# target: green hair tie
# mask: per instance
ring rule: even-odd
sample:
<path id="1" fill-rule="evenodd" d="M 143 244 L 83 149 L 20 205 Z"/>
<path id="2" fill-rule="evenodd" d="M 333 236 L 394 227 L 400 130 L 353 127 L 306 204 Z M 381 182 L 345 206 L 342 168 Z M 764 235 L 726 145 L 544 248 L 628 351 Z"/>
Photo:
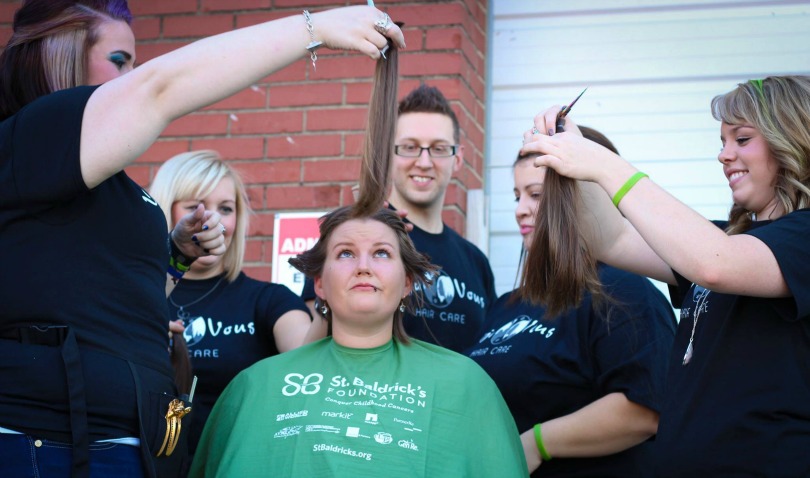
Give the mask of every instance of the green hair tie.
<path id="1" fill-rule="evenodd" d="M 764 79 L 753 79 L 748 82 L 755 88 L 759 95 L 762 101 L 764 105 L 766 101 L 765 98 L 763 83 Z"/>

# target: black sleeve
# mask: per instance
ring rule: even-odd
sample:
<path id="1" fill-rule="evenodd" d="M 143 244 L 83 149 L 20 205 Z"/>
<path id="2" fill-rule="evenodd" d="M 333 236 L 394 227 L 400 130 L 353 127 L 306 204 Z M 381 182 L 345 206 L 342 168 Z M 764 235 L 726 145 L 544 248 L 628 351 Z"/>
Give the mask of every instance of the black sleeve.
<path id="1" fill-rule="evenodd" d="M 305 301 L 315 300 L 316 296 L 314 289 L 314 282 L 311 278 L 307 277 L 305 280 L 303 288 L 300 297 Z"/>
<path id="2" fill-rule="evenodd" d="M 16 123 L 14 127 L 12 151 L 12 166 L 17 199 L 28 204 L 45 204 L 71 198 L 88 190 L 81 175 L 80 154 L 80 145 L 82 121 L 86 103 L 97 87 L 80 87 L 56 92 L 36 100 L 21 110 L 15 117 Z"/>
<path id="3" fill-rule="evenodd" d="M 789 214 L 765 226 L 754 228 L 746 233 L 758 238 L 766 244 L 772 251 L 782 272 L 783 277 L 793 296 L 793 301 L 779 301 L 774 303 L 781 307 L 778 311 L 784 318 L 796 320 L 810 315 L 810 250 L 807 246 L 807 241 L 810 236 L 810 209 L 802 209 Z"/>
<path id="4" fill-rule="evenodd" d="M 256 317 L 264 321 L 264 325 L 267 331 L 272 335 L 273 327 L 280 317 L 292 310 L 300 310 L 305 312 L 310 317 L 310 313 L 303 300 L 284 285 L 272 283 L 267 283 L 262 294 L 262 298 L 257 305 L 261 309 L 257 311 Z"/>
<path id="5" fill-rule="evenodd" d="M 597 365 L 596 381 L 599 388 L 604 394 L 622 391 L 629 400 L 657 411 L 661 408 L 669 354 L 674 338 L 676 323 L 673 312 L 664 296 L 647 279 L 621 271 L 614 270 L 601 273 L 605 293 L 609 295 L 609 302 L 603 302 L 601 309 L 610 311 L 593 319 L 593 348 Z"/>

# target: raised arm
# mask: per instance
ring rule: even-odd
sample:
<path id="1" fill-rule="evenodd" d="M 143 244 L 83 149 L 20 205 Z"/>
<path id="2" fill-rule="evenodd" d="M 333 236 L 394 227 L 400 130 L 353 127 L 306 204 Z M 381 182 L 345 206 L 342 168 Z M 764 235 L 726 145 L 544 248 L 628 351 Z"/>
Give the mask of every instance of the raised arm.
<path id="1" fill-rule="evenodd" d="M 604 234 L 596 248 L 601 259 L 610 264 L 672 283 L 673 279 L 667 268 L 674 269 L 691 281 L 709 289 L 719 292 L 765 297 L 784 297 L 790 294 L 772 251 L 761 240 L 746 234 L 728 235 L 646 177 L 639 180 L 621 199 L 618 208 L 628 222 L 622 227 L 616 227 L 615 212 L 611 213 L 607 198 L 613 198 L 617 193 L 638 170 L 617 155 L 572 133 L 563 133 L 555 136 L 535 135 L 524 146 L 524 152 L 539 153 L 534 165 L 551 167 L 562 175 L 597 184 L 604 194 L 593 193 L 593 198 L 600 198 L 601 206 L 588 203 L 599 213 L 598 224 Z M 550 109 L 545 116 L 556 115 L 556 110 Z"/>
<path id="2" fill-rule="evenodd" d="M 92 188 L 130 164 L 154 142 L 170 121 L 234 94 L 309 53 L 305 48 L 312 40 L 303 15 L 297 15 L 206 38 L 154 59 L 126 74 L 99 87 L 90 98 L 84 114 L 81 137 L 81 170 L 86 184 Z M 373 7 L 357 6 L 337 9 L 311 14 L 312 32 L 316 40 L 331 48 L 360 51 L 375 59 L 380 57 L 380 49 L 386 45 L 388 39 L 373 27 L 383 17 L 383 13 Z M 399 47 L 405 47 L 401 29 L 391 22 L 385 32 Z"/>
<path id="3" fill-rule="evenodd" d="M 596 258 L 601 261 L 616 267 L 669 283 L 675 283 L 670 267 L 654 253 L 634 228 L 613 205 L 610 197 L 598 184 L 587 181 L 579 181 L 581 205 L 578 209 L 580 217 L 579 227 Z M 524 133 L 524 152 L 541 153 L 536 148 L 534 143 L 539 136 L 549 136 L 555 133 L 557 112 L 561 110 L 559 106 L 553 106 L 534 118 L 535 128 Z M 566 134 L 575 134 L 581 137 L 581 133 L 575 123 L 566 117 L 565 128 Z M 597 144 L 580 138 L 590 147 L 595 148 L 595 152 L 590 152 L 586 154 L 598 154 L 609 151 Z"/>

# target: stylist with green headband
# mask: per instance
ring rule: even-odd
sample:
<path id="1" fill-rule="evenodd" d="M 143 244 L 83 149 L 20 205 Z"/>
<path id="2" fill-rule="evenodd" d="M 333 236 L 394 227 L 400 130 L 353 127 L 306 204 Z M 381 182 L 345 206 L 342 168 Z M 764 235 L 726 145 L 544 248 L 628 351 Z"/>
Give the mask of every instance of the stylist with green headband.
<path id="1" fill-rule="evenodd" d="M 681 306 L 681 318 L 670 360 L 667 389 L 656 440 L 656 476 L 677 477 L 716 476 L 810 476 L 810 264 L 810 248 L 806 247 L 810 226 L 810 76 L 784 76 L 746 82 L 712 100 L 712 114 L 720 123 L 722 148 L 718 157 L 734 200 L 727 221 L 710 222 L 666 192 L 616 154 L 579 136 L 575 125 L 569 119 L 562 134 L 550 136 L 525 132 L 523 153 L 536 154 L 535 165 L 551 167 L 563 176 L 581 180 L 586 214 L 579 218 L 591 249 L 600 261 L 670 283 L 673 303 Z M 536 130 L 553 130 L 559 106 L 535 117 Z M 546 455 L 557 458 L 562 445 L 548 437 L 543 440 Z"/>

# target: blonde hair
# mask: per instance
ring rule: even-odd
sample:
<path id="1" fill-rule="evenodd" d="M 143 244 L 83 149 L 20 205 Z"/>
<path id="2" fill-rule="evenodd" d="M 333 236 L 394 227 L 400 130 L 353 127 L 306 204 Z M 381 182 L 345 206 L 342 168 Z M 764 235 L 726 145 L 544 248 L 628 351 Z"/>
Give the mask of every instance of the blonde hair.
<path id="1" fill-rule="evenodd" d="M 773 76 L 760 80 L 753 80 L 740 84 L 731 92 L 714 97 L 711 104 L 712 113 L 715 119 L 731 125 L 749 124 L 760 132 L 768 145 L 769 152 L 778 164 L 779 169 L 774 187 L 777 200 L 786 214 L 798 209 L 810 207 L 810 168 L 808 164 L 810 155 L 810 76 Z M 750 212 L 735 204 L 730 211 L 727 232 L 731 234 L 741 233 L 749 228 L 752 220 Z"/>
<path id="2" fill-rule="evenodd" d="M 152 183 L 149 193 L 158 202 L 166 217 L 168 229 L 172 231 L 172 208 L 175 202 L 203 198 L 211 194 L 223 178 L 230 177 L 234 183 L 236 203 L 236 227 L 232 237 L 232 241 L 222 259 L 226 273 L 226 279 L 230 282 L 234 281 L 242 271 L 250 210 L 243 181 L 237 172 L 226 163 L 216 151 L 202 150 L 178 154 L 167 161 L 161 166 Z"/>

